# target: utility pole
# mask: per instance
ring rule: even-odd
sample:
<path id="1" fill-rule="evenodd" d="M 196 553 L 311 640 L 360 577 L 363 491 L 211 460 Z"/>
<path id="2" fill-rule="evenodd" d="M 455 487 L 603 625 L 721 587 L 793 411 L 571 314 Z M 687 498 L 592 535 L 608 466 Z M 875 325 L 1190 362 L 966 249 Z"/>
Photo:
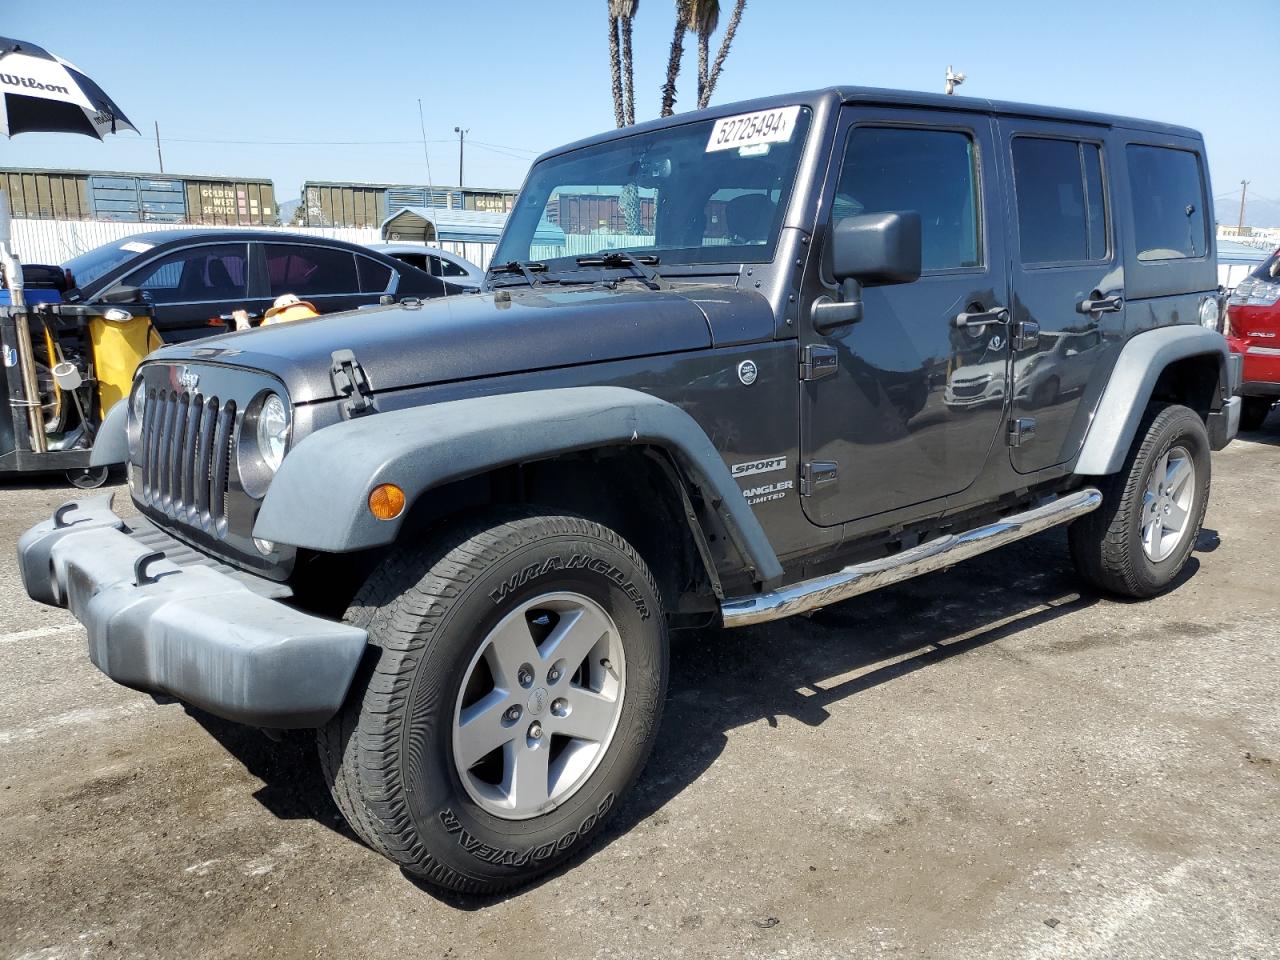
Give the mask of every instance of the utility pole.
<path id="1" fill-rule="evenodd" d="M 157 154 L 159 165 L 159 172 L 164 174 L 164 168 L 160 137 L 159 133 L 158 120 L 154 122 L 155 130 L 155 138 Z"/>
<path id="2" fill-rule="evenodd" d="M 467 133 L 469 133 L 469 129 L 464 129 L 456 125 L 453 131 L 459 134 L 459 164 L 458 185 L 461 189 L 463 183 L 464 140 Z"/>
<path id="3" fill-rule="evenodd" d="M 1245 223 L 1246 197 L 1247 189 L 1250 182 L 1242 179 L 1241 184 L 1242 189 L 1239 214 L 1238 229 L 1242 234 Z"/>
<path id="4" fill-rule="evenodd" d="M 966 77 L 965 72 L 957 73 L 953 72 L 952 66 L 948 65 L 945 77 L 945 84 L 944 91 L 946 95 L 954 95 L 956 87 L 960 85 L 965 81 Z"/>

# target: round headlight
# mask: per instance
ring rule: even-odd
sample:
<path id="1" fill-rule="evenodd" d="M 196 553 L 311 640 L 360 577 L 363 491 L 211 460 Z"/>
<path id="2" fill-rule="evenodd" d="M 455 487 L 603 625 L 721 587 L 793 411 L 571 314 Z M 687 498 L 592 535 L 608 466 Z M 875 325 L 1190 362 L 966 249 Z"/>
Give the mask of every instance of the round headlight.
<path id="1" fill-rule="evenodd" d="M 273 473 L 278 469 L 285 453 L 288 431 L 288 421 L 287 414 L 283 401 L 278 395 L 271 393 L 266 396 L 258 413 L 256 425 L 256 435 L 258 452 L 267 468 Z"/>
<path id="2" fill-rule="evenodd" d="M 141 425 L 145 413 L 146 391 L 145 385 L 140 379 L 134 389 L 132 397 L 131 410 L 133 420 L 135 424 Z"/>
<path id="3" fill-rule="evenodd" d="M 1200 305 L 1199 318 L 1202 326 L 1214 330 L 1218 330 L 1220 313 L 1217 298 L 1211 296 L 1204 299 Z"/>

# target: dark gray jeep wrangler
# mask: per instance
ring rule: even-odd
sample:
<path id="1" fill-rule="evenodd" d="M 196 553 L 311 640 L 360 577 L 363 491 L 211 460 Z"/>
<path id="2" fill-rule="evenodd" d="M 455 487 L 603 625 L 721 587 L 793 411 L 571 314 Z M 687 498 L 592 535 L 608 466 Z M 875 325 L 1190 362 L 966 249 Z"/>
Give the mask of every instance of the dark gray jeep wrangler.
<path id="1" fill-rule="evenodd" d="M 502 891 L 558 864 L 586 845 L 640 773 L 662 714 L 671 628 L 751 625 L 819 608 L 1065 523 L 1080 575 L 1113 594 L 1147 598 L 1167 587 L 1187 561 L 1207 506 L 1211 457 L 1237 430 L 1239 366 L 1221 335 L 1209 184 L 1202 140 L 1193 130 L 1134 120 L 984 101 L 851 88 L 795 94 L 642 124 L 547 153 L 532 167 L 480 293 L 338 315 L 168 348 L 150 357 L 100 433 L 96 463 L 124 462 L 141 520 L 121 520 L 105 499 L 71 502 L 22 537 L 18 553 L 33 598 L 69 607 L 88 629 L 91 659 L 119 683 L 172 695 L 219 716 L 267 728 L 317 727 L 320 758 L 337 804 L 361 837 L 415 875 L 460 891 Z"/>

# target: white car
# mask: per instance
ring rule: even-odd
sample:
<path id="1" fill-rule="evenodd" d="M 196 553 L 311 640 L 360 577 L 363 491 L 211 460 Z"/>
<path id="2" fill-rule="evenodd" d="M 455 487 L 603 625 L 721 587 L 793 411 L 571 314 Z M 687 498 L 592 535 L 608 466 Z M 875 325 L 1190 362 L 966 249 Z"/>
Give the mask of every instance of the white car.
<path id="1" fill-rule="evenodd" d="M 1054 405 L 1061 398 L 1075 395 L 1085 388 L 1094 363 L 1105 345 L 1101 332 L 1096 329 L 1042 335 L 1042 350 L 1014 362 L 1015 397 L 1036 408 Z M 962 408 L 1003 401 L 1005 390 L 1005 360 L 997 360 L 957 368 L 949 379 L 944 392 L 944 401 L 949 408 Z"/>
<path id="2" fill-rule="evenodd" d="M 413 243 L 389 243 L 385 244 L 368 244 L 369 248 L 415 267 L 456 286 L 479 288 L 484 278 L 485 271 L 469 261 L 455 254 L 436 247 Z"/>

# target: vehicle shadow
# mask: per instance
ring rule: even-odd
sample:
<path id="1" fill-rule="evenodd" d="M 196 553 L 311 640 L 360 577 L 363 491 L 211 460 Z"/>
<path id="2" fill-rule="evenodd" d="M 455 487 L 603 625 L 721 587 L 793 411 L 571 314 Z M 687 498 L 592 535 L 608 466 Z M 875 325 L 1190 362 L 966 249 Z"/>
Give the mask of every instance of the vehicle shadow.
<path id="1" fill-rule="evenodd" d="M 846 602 L 809 616 L 731 631 L 714 629 L 678 634 L 673 638 L 668 696 L 657 742 L 644 774 L 595 843 L 574 860 L 534 882 L 545 884 L 656 814 L 713 765 L 728 744 L 728 731 L 763 720 L 775 728 L 783 717 L 817 728 L 827 719 L 833 706 L 862 692 L 1092 606 L 1102 599 L 1079 581 L 1068 560 L 1065 531 L 1055 530 L 935 573 Z M 257 732 L 190 709 L 192 716 L 265 784 L 254 796 L 278 818 L 311 817 L 358 843 L 332 803 L 316 762 L 311 735 L 291 735 L 274 744 Z M 520 894 L 531 887 L 489 898 L 445 893 L 406 875 L 418 888 L 457 910 L 477 910 Z M 1196 548 L 1207 553 L 1217 547 L 1216 531 L 1205 531 Z M 1182 586 L 1200 565 L 1193 555 L 1172 589 Z"/>
<path id="2" fill-rule="evenodd" d="M 1273 417 L 1268 423 L 1258 430 L 1246 432 L 1242 432 L 1238 435 L 1237 440 L 1252 443 L 1275 446 L 1280 445 L 1280 418 Z"/>

